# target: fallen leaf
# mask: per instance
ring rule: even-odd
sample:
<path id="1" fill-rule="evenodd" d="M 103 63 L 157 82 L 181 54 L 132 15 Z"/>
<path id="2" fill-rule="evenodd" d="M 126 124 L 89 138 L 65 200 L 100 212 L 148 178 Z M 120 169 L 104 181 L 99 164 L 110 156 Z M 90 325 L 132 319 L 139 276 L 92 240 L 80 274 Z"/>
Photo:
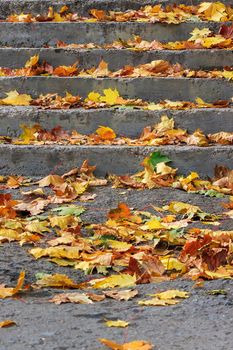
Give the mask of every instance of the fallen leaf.
<path id="1" fill-rule="evenodd" d="M 128 326 L 129 324 L 130 323 L 122 320 L 109 320 L 105 322 L 105 325 L 108 327 L 117 327 L 124 328 Z"/>

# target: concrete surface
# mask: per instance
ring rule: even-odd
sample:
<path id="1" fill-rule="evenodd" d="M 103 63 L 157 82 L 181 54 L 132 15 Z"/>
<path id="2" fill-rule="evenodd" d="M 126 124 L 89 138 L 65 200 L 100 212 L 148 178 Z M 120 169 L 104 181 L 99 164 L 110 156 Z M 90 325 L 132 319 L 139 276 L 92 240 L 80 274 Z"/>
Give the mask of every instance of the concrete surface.
<path id="1" fill-rule="evenodd" d="M 0 106 L 0 119 L 1 123 L 0 130 L 0 135 L 7 135 L 11 137 L 15 137 L 20 135 L 22 130 L 20 127 L 21 124 L 32 125 L 37 123 L 47 130 L 59 125 L 66 130 L 76 130 L 82 133 L 86 134 L 94 132 L 100 125 L 111 127 L 117 134 L 132 137 L 138 137 L 141 133 L 144 127 L 157 124 L 160 120 L 161 116 L 166 115 L 175 120 L 176 126 L 192 132 L 199 128 L 207 134 L 222 131 L 233 132 L 233 109 L 229 108 L 217 109 L 218 108 L 202 109 L 180 110 L 170 110 L 166 109 L 157 111 L 149 111 L 137 109 L 121 108 L 108 108 L 87 110 L 82 108 L 78 108 L 65 110 L 45 110 L 30 106 L 26 107 Z"/>
<path id="2" fill-rule="evenodd" d="M 212 102 L 221 99 L 231 100 L 233 93 L 233 87 L 232 82 L 225 79 L 181 78 L 168 77 L 164 78 L 147 77 L 145 78 L 105 78 L 51 77 L 35 76 L 37 77 L 0 77 L 0 83 L 1 89 L 0 94 L 0 98 L 4 97 L 6 92 L 12 90 L 16 90 L 20 93 L 24 93 L 29 94 L 33 97 L 37 97 L 41 94 L 56 93 L 63 95 L 66 90 L 69 93 L 86 97 L 90 91 L 95 91 L 101 93 L 106 88 L 117 89 L 122 97 L 129 98 L 140 98 L 144 100 L 156 102 L 167 99 L 178 101 L 183 100 L 190 101 L 194 101 L 198 96 L 207 102 Z"/>
<path id="3" fill-rule="evenodd" d="M 119 10 L 124 11 L 130 9 L 138 9 L 143 6 L 150 4 L 154 5 L 158 3 L 166 4 L 177 3 L 177 0 L 125 0 L 121 1 L 115 0 L 105 0 L 104 2 L 101 0 L 88 0 L 84 2 L 81 0 L 67 0 L 66 3 L 72 11 L 76 11 L 80 14 L 84 15 L 88 14 L 88 10 L 95 8 L 109 10 Z M 1 18 L 5 18 L 7 15 L 24 11 L 24 12 L 39 13 L 46 13 L 48 8 L 51 4 L 55 9 L 60 9 L 64 4 L 64 2 L 60 0 L 56 1 L 56 3 L 52 3 L 48 0 L 41 0 L 37 1 L 33 0 L 1 0 L 0 3 L 1 14 Z M 179 3 L 190 5 L 197 4 L 201 2 L 198 0 L 183 0 Z M 221 2 L 231 5 L 233 4 L 232 0 L 222 0 Z"/>
<path id="4" fill-rule="evenodd" d="M 58 23 L 53 22 L 31 23 L 12 23 L 2 22 L 0 25 L 0 46 L 27 47 L 40 47 L 44 45 L 54 46 L 60 40 L 69 43 L 85 43 L 92 42 L 100 44 L 109 43 L 120 38 L 126 40 L 130 38 L 134 35 L 140 35 L 143 39 L 151 41 L 154 40 L 165 41 L 187 40 L 193 29 L 197 27 L 201 29 L 207 27 L 217 33 L 221 25 L 219 22 L 188 22 L 177 25 L 157 23 L 129 22 L 107 22 L 91 23 L 77 22 L 67 23 L 62 22 Z"/>
<path id="5" fill-rule="evenodd" d="M 134 173 L 141 169 L 140 164 L 142 160 L 152 152 L 158 150 L 169 157 L 172 161 L 171 165 L 179 169 L 180 174 L 185 174 L 191 171 L 196 171 L 202 176 L 209 176 L 213 175 L 215 165 L 224 165 L 232 168 L 233 156 L 233 146 L 216 146 L 206 147 L 182 146 L 141 147 L 139 146 L 134 147 L 124 146 L 79 146 L 49 145 L 43 146 L 33 145 L 20 145 L 0 144 L 0 173 L 4 175 L 11 174 L 19 174 L 31 176 L 45 176 L 53 171 L 58 167 L 59 173 L 63 173 L 81 164 L 84 160 L 88 159 L 90 163 L 97 166 L 97 174 L 106 176 L 106 173 L 123 175 L 127 173 Z"/>
<path id="6" fill-rule="evenodd" d="M 0 63 L 1 67 L 18 68 L 22 68 L 30 57 L 35 55 L 39 55 L 41 64 L 44 60 L 54 66 L 65 65 L 72 65 L 76 62 L 78 62 L 78 67 L 86 69 L 98 66 L 100 60 L 103 60 L 109 64 L 109 70 L 117 70 L 126 65 L 130 65 L 135 66 L 153 61 L 154 60 L 166 60 L 172 63 L 179 63 L 184 67 L 197 70 L 202 69 L 222 69 L 222 67 L 231 66 L 233 61 L 233 50 L 220 50 L 216 49 L 204 50 L 187 50 L 179 51 L 169 50 L 147 51 L 143 52 L 124 49 L 119 50 L 113 49 L 103 50 L 105 49 L 82 49 L 38 48 L 0 48 Z"/>

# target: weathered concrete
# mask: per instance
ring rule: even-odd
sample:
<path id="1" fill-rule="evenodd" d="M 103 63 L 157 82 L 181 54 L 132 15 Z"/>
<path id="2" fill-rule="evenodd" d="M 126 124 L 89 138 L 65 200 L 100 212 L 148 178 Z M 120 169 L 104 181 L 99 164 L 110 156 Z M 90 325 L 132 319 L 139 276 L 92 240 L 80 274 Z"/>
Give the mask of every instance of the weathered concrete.
<path id="1" fill-rule="evenodd" d="M 109 70 L 116 70 L 121 68 L 125 65 L 131 65 L 136 66 L 140 64 L 144 64 L 156 60 L 167 60 L 173 63 L 180 63 L 185 67 L 191 69 L 208 69 L 221 68 L 225 66 L 231 66 L 233 61 L 233 50 L 220 50 L 216 49 L 208 50 L 185 50 L 181 51 L 167 50 L 157 50 L 141 52 L 124 49 L 120 50 L 112 49 L 107 50 L 99 49 L 79 49 L 39 48 L 0 48 L 0 66 L 12 68 L 20 68 L 24 66 L 26 61 L 32 56 L 39 55 L 40 59 L 40 62 L 46 61 L 54 66 L 65 65 L 71 65 L 78 61 L 78 67 L 86 69 L 98 65 L 101 59 L 109 63 Z"/>
<path id="2" fill-rule="evenodd" d="M 134 35 L 140 35 L 143 39 L 152 41 L 153 40 L 165 41 L 187 40 L 190 36 L 190 32 L 197 27 L 201 29 L 207 27 L 216 32 L 220 29 L 221 23 L 217 22 L 188 22 L 177 25 L 157 23 L 131 22 L 110 22 L 88 23 L 79 22 L 65 23 L 46 22 L 42 23 L 12 23 L 0 22 L 0 46 L 27 47 L 40 47 L 46 45 L 55 46 L 58 40 L 68 43 L 85 43 L 92 42 L 100 44 L 109 43 L 120 38 L 126 40 L 130 38 Z"/>
<path id="3" fill-rule="evenodd" d="M 143 6 L 150 4 L 150 5 L 154 5 L 158 3 L 166 4 L 177 3 L 177 0 L 120 0 L 122 1 L 114 0 L 88 0 L 84 1 L 80 0 L 68 0 L 65 2 L 71 10 L 79 13 L 84 15 L 88 14 L 89 10 L 95 8 L 109 10 L 115 10 L 124 11 L 130 9 L 138 9 Z M 56 1 L 56 3 L 52 3 L 48 0 L 41 0 L 37 1 L 33 0 L 0 0 L 0 10 L 1 16 L 0 18 L 4 18 L 10 14 L 24 12 L 28 12 L 36 14 L 41 13 L 46 13 L 49 6 L 53 6 L 54 9 L 60 9 L 64 5 L 64 1 L 60 0 Z M 183 4 L 191 5 L 200 3 L 200 0 L 182 0 L 181 3 Z M 233 0 L 222 0 L 221 2 L 231 5 L 233 4 Z"/>
<path id="4" fill-rule="evenodd" d="M 57 169 L 62 173 L 81 164 L 86 158 L 93 164 L 97 165 L 97 175 L 106 175 L 106 173 L 124 174 L 129 173 L 133 173 L 139 170 L 141 161 L 153 151 L 160 151 L 168 156 L 172 160 L 171 164 L 179 169 L 180 173 L 184 174 L 192 171 L 196 171 L 202 176 L 213 175 L 213 171 L 216 164 L 232 167 L 233 157 L 233 146 L 215 146 L 203 148 L 190 146 L 173 146 L 151 147 L 106 146 L 62 146 L 64 145 L 37 146 L 0 144 L 0 174 L 19 174 L 31 176 L 38 176 L 47 175 Z"/>
<path id="5" fill-rule="evenodd" d="M 82 109 L 58 110 L 45 110 L 32 107 L 8 107 L 0 106 L 0 134 L 13 137 L 17 136 L 21 133 L 20 124 L 32 125 L 36 123 L 40 124 L 43 128 L 50 129 L 58 125 L 62 126 L 66 130 L 77 130 L 81 133 L 87 134 L 95 131 L 99 125 L 109 126 L 115 130 L 117 134 L 131 137 L 135 137 L 139 136 L 143 128 L 149 125 L 153 125 L 159 122 L 162 115 L 166 115 L 175 119 L 176 126 L 192 132 L 199 128 L 206 133 L 213 133 L 223 131 L 233 132 L 233 108 L 215 109 L 172 110 L 146 111 L 138 109 L 111 108 L 91 110 Z"/>
<path id="6" fill-rule="evenodd" d="M 117 89 L 122 96 L 128 98 L 140 98 L 144 100 L 154 101 L 153 102 L 166 99 L 175 100 L 189 100 L 193 101 L 198 97 L 202 97 L 205 101 L 210 102 L 220 99 L 231 99 L 233 94 L 233 87 L 232 82 L 225 79 L 182 78 L 176 78 L 172 77 L 166 78 L 157 78 L 153 77 L 139 78 L 94 78 L 64 77 L 47 77 L 39 76 L 37 77 L 0 77 L 0 86 L 1 84 L 0 99 L 4 96 L 6 92 L 16 89 L 18 92 L 30 94 L 32 97 L 36 97 L 40 94 L 54 93 L 58 93 L 62 95 L 67 91 L 73 94 L 85 97 L 91 91 L 96 91 L 102 93 L 103 89 L 108 88 Z"/>

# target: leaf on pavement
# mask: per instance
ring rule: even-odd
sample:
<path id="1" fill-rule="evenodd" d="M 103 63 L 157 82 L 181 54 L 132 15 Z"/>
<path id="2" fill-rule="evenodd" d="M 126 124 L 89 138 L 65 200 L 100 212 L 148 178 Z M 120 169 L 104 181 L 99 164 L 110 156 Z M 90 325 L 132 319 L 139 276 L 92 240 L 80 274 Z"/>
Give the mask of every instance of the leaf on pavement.
<path id="1" fill-rule="evenodd" d="M 103 338 L 99 338 L 99 341 L 108 347 L 113 350 L 149 350 L 153 349 L 153 345 L 150 343 L 146 341 L 138 340 L 127 343 L 121 344 L 116 343 L 110 340 Z"/>
<path id="2" fill-rule="evenodd" d="M 115 327 L 124 328 L 128 326 L 129 324 L 130 323 L 122 320 L 109 320 L 105 322 L 105 325 L 108 327 Z"/>
<path id="3" fill-rule="evenodd" d="M 0 285 L 0 299 L 4 299 L 12 296 L 18 293 L 22 288 L 24 281 L 25 276 L 25 272 L 23 271 L 22 271 L 19 276 L 17 283 L 15 287 L 5 287 Z"/>
<path id="4" fill-rule="evenodd" d="M 11 92 L 6 93 L 7 97 L 3 99 L 0 99 L 0 106 L 1 104 L 6 105 L 25 106 L 26 106 L 30 105 L 30 101 L 32 100 L 31 96 L 26 94 L 20 94 L 15 90 L 13 91 L 9 91 Z"/>
<path id="5" fill-rule="evenodd" d="M 0 324 L 0 328 L 9 327 L 17 324 L 16 323 L 16 322 L 12 320 L 3 320 L 5 321 L 1 321 Z"/>

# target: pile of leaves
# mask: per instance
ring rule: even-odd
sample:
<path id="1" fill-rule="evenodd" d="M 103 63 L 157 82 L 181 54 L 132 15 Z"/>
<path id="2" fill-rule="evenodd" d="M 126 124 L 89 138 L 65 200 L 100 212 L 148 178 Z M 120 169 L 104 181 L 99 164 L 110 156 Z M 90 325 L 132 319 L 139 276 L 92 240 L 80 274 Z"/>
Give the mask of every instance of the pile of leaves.
<path id="1" fill-rule="evenodd" d="M 177 175 L 177 168 L 172 168 L 166 164 L 172 161 L 166 156 L 157 151 L 152 153 L 149 157 L 145 158 L 142 164 L 144 166 L 144 170 L 132 175 L 123 175 L 121 176 L 111 175 L 110 179 L 113 183 L 114 187 L 125 187 L 138 189 L 167 187 L 171 187 L 183 190 L 189 192 L 194 192 L 212 196 L 218 196 L 218 193 L 227 194 L 233 194 L 233 171 L 223 166 L 215 166 L 215 177 L 210 180 L 201 180 L 197 172 L 192 172 L 187 176 L 181 175 Z"/>
<path id="2" fill-rule="evenodd" d="M 225 24 L 221 26 L 218 34 L 213 33 L 209 28 L 205 28 L 201 29 L 195 28 L 191 33 L 191 37 L 187 40 L 171 42 L 166 42 L 166 43 L 155 40 L 151 41 L 144 40 L 139 36 L 135 36 L 131 39 L 125 40 L 120 39 L 108 44 L 99 45 L 95 43 L 75 44 L 66 44 L 65 42 L 59 41 L 57 43 L 57 48 L 72 49 L 125 49 L 138 52 L 146 51 L 159 50 L 185 50 L 208 49 L 233 49 L 233 25 L 226 26 Z"/>
<path id="3" fill-rule="evenodd" d="M 86 99 L 82 99 L 79 95 L 74 96 L 68 92 L 64 97 L 57 94 L 51 94 L 41 95 L 38 97 L 33 99 L 29 94 L 19 94 L 16 90 L 6 93 L 7 97 L 0 99 L 0 105 L 9 106 L 29 106 L 29 105 L 44 109 L 63 109 L 80 108 L 91 109 L 116 107 L 134 108 L 148 110 L 161 110 L 165 109 L 180 110 L 199 108 L 224 108 L 231 107 L 231 102 L 226 100 L 221 100 L 210 103 L 208 103 L 199 98 L 197 98 L 195 102 L 187 101 L 175 101 L 165 100 L 158 103 L 153 103 L 141 100 L 142 99 L 126 99 L 120 96 L 119 92 L 115 89 L 108 88 L 110 89 L 104 89 L 102 94 L 91 90 Z"/>
<path id="4" fill-rule="evenodd" d="M 0 136 L 0 143 L 8 143 L 20 145 L 31 144 L 43 145 L 52 144 L 91 145 L 117 145 L 140 146 L 180 145 L 184 144 L 188 145 L 204 147 L 214 144 L 233 145 L 233 132 L 225 132 L 221 131 L 217 133 L 205 135 L 199 128 L 192 134 L 180 128 L 175 128 L 175 123 L 173 118 L 168 118 L 165 114 L 159 123 L 151 127 L 152 126 L 145 127 L 140 137 L 134 139 L 127 137 L 118 137 L 112 128 L 105 126 L 101 126 L 93 133 L 89 135 L 82 134 L 75 130 L 69 132 L 64 130 L 59 125 L 50 130 L 43 129 L 38 123 L 32 126 L 21 125 L 23 132 L 19 138 L 12 138 L 5 136 Z"/>
<path id="5" fill-rule="evenodd" d="M 220 2 L 204 2 L 195 6 L 189 6 L 181 4 L 179 5 L 170 5 L 164 6 L 160 4 L 153 6 L 148 5 L 138 10 L 128 10 L 123 12 L 119 11 L 107 11 L 95 9 L 90 10 L 90 16 L 86 17 L 80 16 L 76 13 L 69 12 L 69 8 L 67 6 L 63 6 L 57 13 L 50 7 L 47 14 L 42 14 L 34 15 L 29 13 L 13 14 L 7 17 L 4 21 L 11 22 L 24 22 L 28 23 L 35 22 L 75 22 L 79 21 L 86 22 L 110 21 L 119 22 L 127 22 L 129 21 L 157 23 L 158 22 L 172 24 L 177 24 L 188 21 L 213 21 L 218 22 L 231 21 L 233 18 L 233 10 L 231 6 L 228 6 Z"/>
<path id="6" fill-rule="evenodd" d="M 120 69 L 112 72 L 108 69 L 108 65 L 105 61 L 101 60 L 98 67 L 93 67 L 89 69 L 84 69 L 78 68 L 76 63 L 71 66 L 62 65 L 55 68 L 46 62 L 39 64 L 39 55 L 34 55 L 26 63 L 24 68 L 0 68 L 0 76 L 48 76 L 69 77 L 73 77 L 73 76 L 86 78 L 90 77 L 94 78 L 105 77 L 115 78 L 138 77 L 175 77 L 182 78 L 180 77 L 191 78 L 222 78 L 230 80 L 233 79 L 233 67 L 226 67 L 222 70 L 215 69 L 207 71 L 205 70 L 197 70 L 197 71 L 184 68 L 179 63 L 173 64 L 164 60 L 155 60 L 148 63 L 139 65 L 135 67 L 130 65 L 127 65 Z"/>

